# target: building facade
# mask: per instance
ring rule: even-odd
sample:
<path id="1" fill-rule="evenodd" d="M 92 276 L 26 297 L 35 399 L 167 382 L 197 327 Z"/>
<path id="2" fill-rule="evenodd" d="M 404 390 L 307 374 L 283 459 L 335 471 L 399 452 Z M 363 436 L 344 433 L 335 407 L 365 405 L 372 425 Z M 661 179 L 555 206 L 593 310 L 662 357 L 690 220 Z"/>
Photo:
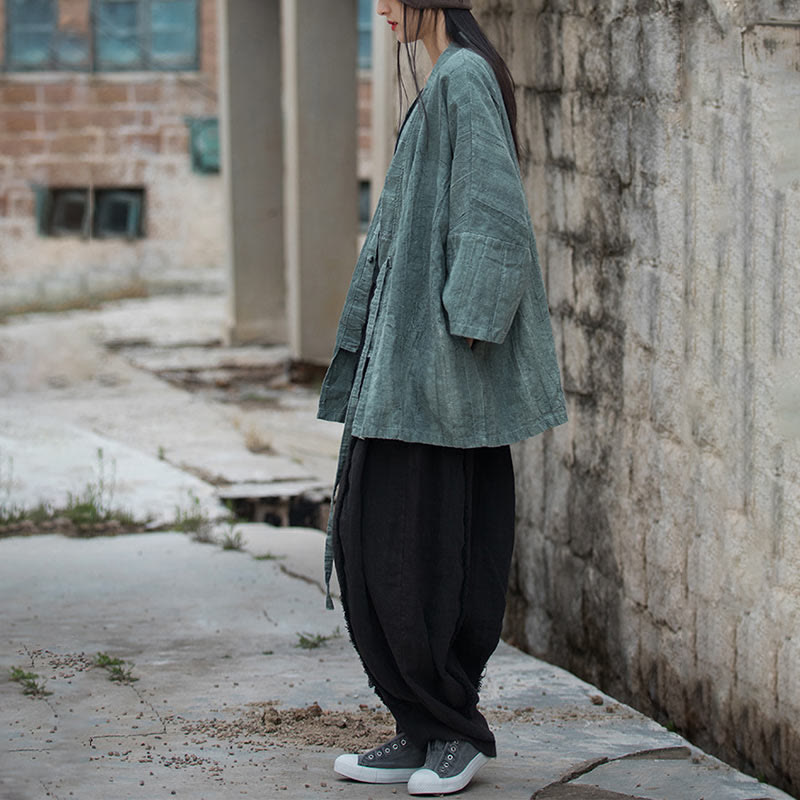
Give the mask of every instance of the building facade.
<path id="1" fill-rule="evenodd" d="M 96 0 L 1 0 L 0 5 L 0 227 L 0 277 L 4 282 L 5 309 L 77 301 L 83 296 L 134 292 L 169 273 L 219 267 L 222 261 L 221 189 L 217 127 L 217 36 L 215 0 L 191 0 L 119 2 Z"/>
<path id="2" fill-rule="evenodd" d="M 225 191 L 220 172 L 218 52 L 220 5 L 217 0 L 0 0 L 0 279 L 3 283 L 0 311 L 79 304 L 89 300 L 197 284 L 223 289 L 226 260 Z M 362 0 L 350 19 L 358 38 L 358 129 L 357 190 L 362 221 L 369 217 L 372 1 Z M 280 98 L 270 113 L 280 117 Z"/>

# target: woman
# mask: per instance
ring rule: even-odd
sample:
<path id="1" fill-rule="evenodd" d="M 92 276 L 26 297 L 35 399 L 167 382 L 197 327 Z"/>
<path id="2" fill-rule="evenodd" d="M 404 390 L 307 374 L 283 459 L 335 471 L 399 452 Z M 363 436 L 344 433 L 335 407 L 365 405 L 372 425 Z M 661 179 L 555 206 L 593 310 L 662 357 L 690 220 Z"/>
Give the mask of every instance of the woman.
<path id="1" fill-rule="evenodd" d="M 392 28 L 413 69 L 409 43 L 423 42 L 435 66 L 405 118 L 378 205 L 358 260 L 339 325 L 334 356 L 322 386 L 319 417 L 345 423 L 326 556 L 326 579 L 335 560 L 348 629 L 371 684 L 396 719 L 398 736 L 365 754 L 338 756 L 334 768 L 340 775 L 370 783 L 407 782 L 410 794 L 443 794 L 461 790 L 495 752 L 495 740 L 476 704 L 483 670 L 500 637 L 514 533 L 514 480 L 509 445 L 567 421 L 534 237 L 519 170 L 513 83 L 505 65 L 472 16 L 468 0 L 378 0 L 377 11 Z"/>

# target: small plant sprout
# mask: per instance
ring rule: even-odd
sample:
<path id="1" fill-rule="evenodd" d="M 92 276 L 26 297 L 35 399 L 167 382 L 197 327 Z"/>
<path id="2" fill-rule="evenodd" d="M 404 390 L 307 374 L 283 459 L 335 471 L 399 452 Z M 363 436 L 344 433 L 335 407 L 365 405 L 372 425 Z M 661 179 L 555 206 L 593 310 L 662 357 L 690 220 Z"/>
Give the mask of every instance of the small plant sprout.
<path id="1" fill-rule="evenodd" d="M 297 633 L 298 641 L 294 646 L 303 649 L 316 649 L 328 641 L 340 637 L 341 633 L 338 625 L 333 633 L 328 635 L 314 634 L 299 632 Z"/>
<path id="2" fill-rule="evenodd" d="M 194 491 L 188 490 L 188 508 L 176 507 L 175 529 L 181 532 L 192 534 L 193 541 L 205 543 L 214 543 L 214 538 L 211 531 L 211 520 L 207 513 L 203 510 L 200 499 Z"/>
<path id="3" fill-rule="evenodd" d="M 15 682 L 19 683 L 22 687 L 24 694 L 33 697 L 43 697 L 52 693 L 45 689 L 45 681 L 36 673 L 26 671 L 18 667 L 12 667 L 10 671 L 10 679 Z"/>
<path id="4" fill-rule="evenodd" d="M 244 543 L 243 536 L 240 530 L 236 530 L 233 523 L 229 523 L 230 525 L 229 531 L 225 533 L 220 543 L 223 550 L 235 550 L 239 551 L 243 549 Z"/>
<path id="5" fill-rule="evenodd" d="M 106 670 L 110 681 L 126 684 L 129 684 L 138 680 L 138 678 L 132 676 L 133 663 L 129 663 L 121 659 L 109 656 L 106 652 L 98 652 L 94 660 L 94 665 Z"/>

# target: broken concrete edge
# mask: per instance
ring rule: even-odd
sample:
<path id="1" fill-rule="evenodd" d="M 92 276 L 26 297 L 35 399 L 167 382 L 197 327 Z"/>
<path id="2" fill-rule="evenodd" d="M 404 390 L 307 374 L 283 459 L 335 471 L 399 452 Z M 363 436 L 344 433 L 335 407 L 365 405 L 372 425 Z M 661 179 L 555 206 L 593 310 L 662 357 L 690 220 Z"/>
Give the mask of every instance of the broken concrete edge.
<path id="1" fill-rule="evenodd" d="M 217 496 L 222 500 L 282 500 L 315 492 L 326 493 L 329 499 L 333 488 L 320 480 L 304 480 L 288 479 L 259 483 L 235 483 L 220 487 L 217 492 Z"/>
<path id="2" fill-rule="evenodd" d="M 654 760 L 682 760 L 691 758 L 693 754 L 692 749 L 687 746 L 672 746 L 663 748 L 651 748 L 611 758 L 605 756 L 587 760 L 576 765 L 559 777 L 559 779 L 544 787 L 533 794 L 531 800 L 561 797 L 561 794 L 552 794 L 552 788 L 567 784 L 590 773 L 599 766 L 616 761 L 653 759 Z M 631 800 L 640 800 L 632 796 L 619 794 L 609 794 L 608 797 L 631 798 Z M 598 798 L 603 798 L 607 795 L 598 795 Z M 551 794 L 542 794 L 550 790 Z M 568 795 L 564 795 L 565 800 Z"/>
<path id="3" fill-rule="evenodd" d="M 551 784 L 532 795 L 531 800 L 652 800 L 649 798 L 625 794 L 597 787 L 575 786 L 568 784 Z"/>
<path id="4" fill-rule="evenodd" d="M 565 773 L 557 780 L 538 790 L 532 795 L 530 800 L 648 800 L 639 796 L 619 793 L 599 787 L 571 785 L 573 781 L 590 774 L 593 770 L 607 763 L 636 760 L 666 761 L 671 760 L 692 760 L 709 759 L 715 761 L 719 760 L 690 745 L 679 745 L 660 748 L 650 748 L 614 757 L 599 757 L 582 762 Z M 761 795 L 750 800 L 770 800 L 767 796 Z"/>

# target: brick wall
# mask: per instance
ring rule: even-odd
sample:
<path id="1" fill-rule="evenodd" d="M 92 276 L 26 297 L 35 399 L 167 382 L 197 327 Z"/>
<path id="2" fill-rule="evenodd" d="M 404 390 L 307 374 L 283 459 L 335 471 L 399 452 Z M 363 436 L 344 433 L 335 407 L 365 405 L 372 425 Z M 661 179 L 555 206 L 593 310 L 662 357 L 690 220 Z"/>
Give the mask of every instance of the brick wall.
<path id="1" fill-rule="evenodd" d="M 184 118 L 217 115 L 217 37 L 215 0 L 200 0 L 200 69 L 196 72 L 93 73 L 89 72 L 0 72 L 0 274 L 17 279 L 23 284 L 34 276 L 85 274 L 105 283 L 113 273 L 123 282 L 169 267 L 190 269 L 222 266 L 222 185 L 218 176 L 193 174 L 190 163 L 188 130 Z M 143 239 L 134 242 L 38 236 L 34 214 L 34 185 L 58 187 L 144 187 L 146 194 Z M 89 0 L 61 0 L 59 25 L 72 29 L 89 29 Z M 0 0 L 0 30 L 4 30 L 3 4 Z"/>
<path id="2" fill-rule="evenodd" d="M 707 749 L 794 792 L 800 792 L 800 503 L 800 311 L 800 143 L 796 119 L 800 102 L 800 29 L 796 3 L 636 2 L 603 4 L 517 0 L 478 0 L 475 11 L 508 59 L 519 86 L 520 134 L 528 153 L 523 169 L 548 288 L 570 417 L 569 424 L 517 447 L 518 533 L 505 634 L 528 650 L 565 666 L 681 731 Z"/>

